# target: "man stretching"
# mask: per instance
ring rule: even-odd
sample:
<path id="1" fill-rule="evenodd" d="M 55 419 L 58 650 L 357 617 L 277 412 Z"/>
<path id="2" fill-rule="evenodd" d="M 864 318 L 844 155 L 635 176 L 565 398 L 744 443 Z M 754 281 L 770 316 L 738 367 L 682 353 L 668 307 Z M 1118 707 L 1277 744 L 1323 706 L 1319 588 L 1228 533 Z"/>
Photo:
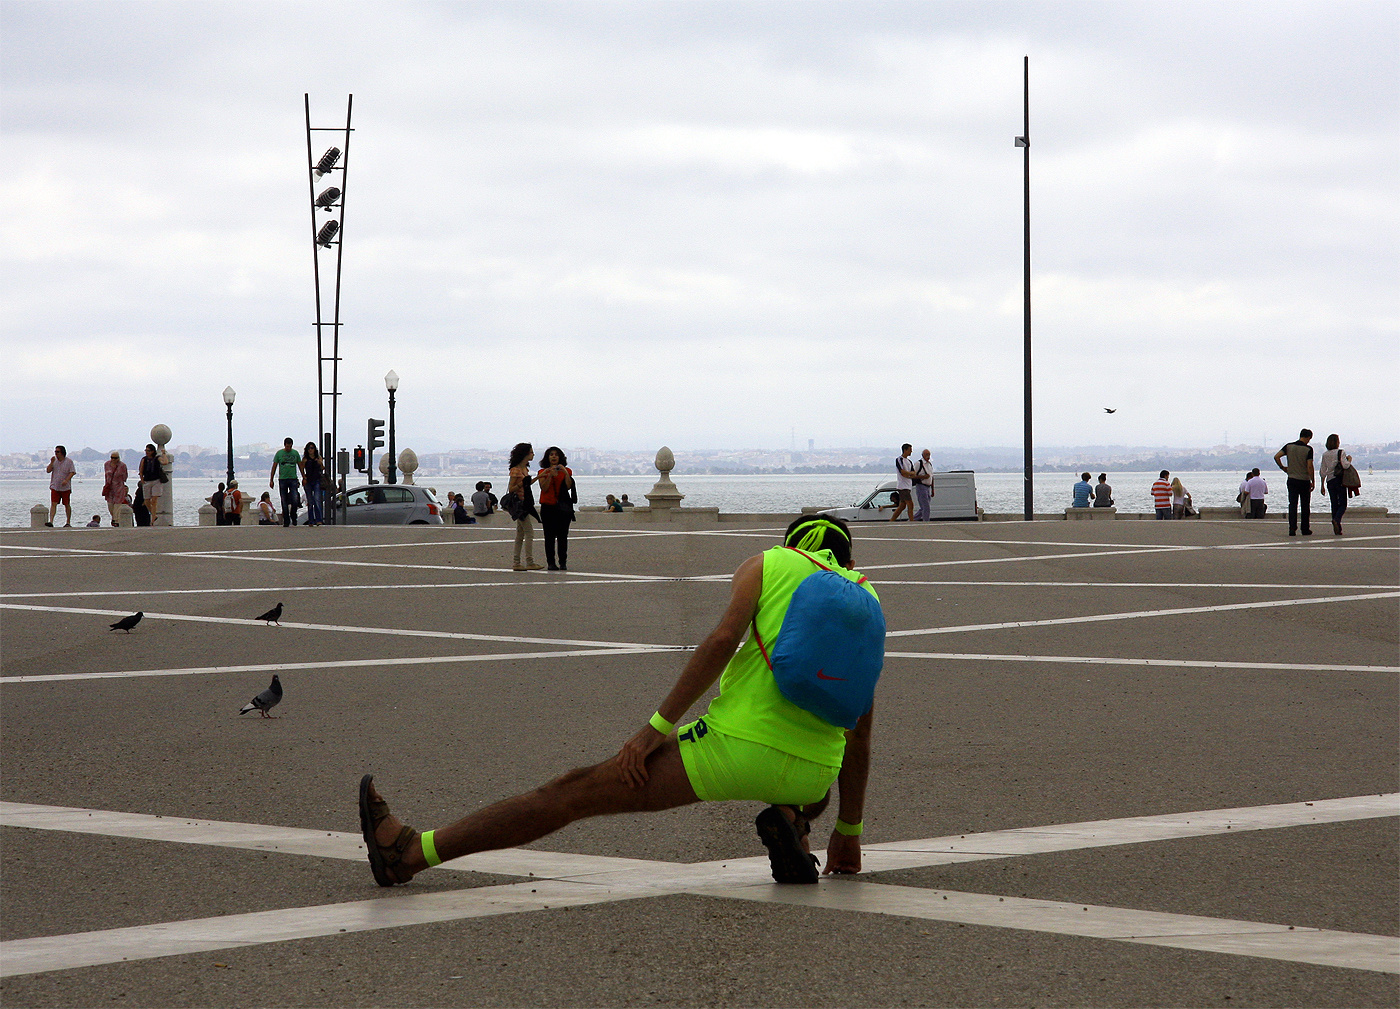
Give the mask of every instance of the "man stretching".
<path id="1" fill-rule="evenodd" d="M 816 883 L 815 857 L 807 853 L 809 823 L 825 809 L 833 782 L 839 786 L 839 813 L 828 844 L 824 873 L 860 872 L 860 845 L 873 713 L 869 700 L 849 731 L 790 701 L 772 671 L 801 625 L 784 623 L 799 585 L 809 576 L 826 569 L 858 587 L 837 586 L 873 597 L 880 641 L 885 630 L 875 593 L 852 566 L 850 532 L 842 520 L 802 518 L 789 525 L 782 544 L 743 562 L 733 576 L 730 602 L 716 629 L 699 645 L 656 713 L 612 758 L 590 767 L 575 769 L 534 790 L 493 804 L 448 826 L 420 833 L 394 816 L 366 774 L 360 784 L 361 825 L 375 879 L 382 887 L 406 882 L 423 869 L 475 852 L 524 845 L 585 817 L 667 809 L 701 801 L 738 800 L 770 803 L 755 821 L 777 882 Z M 714 683 L 720 677 L 720 692 L 703 717 L 675 728 L 684 715 Z M 883 646 L 862 647 L 861 656 L 878 672 Z M 828 681 L 839 679 L 818 669 L 815 676 Z"/>

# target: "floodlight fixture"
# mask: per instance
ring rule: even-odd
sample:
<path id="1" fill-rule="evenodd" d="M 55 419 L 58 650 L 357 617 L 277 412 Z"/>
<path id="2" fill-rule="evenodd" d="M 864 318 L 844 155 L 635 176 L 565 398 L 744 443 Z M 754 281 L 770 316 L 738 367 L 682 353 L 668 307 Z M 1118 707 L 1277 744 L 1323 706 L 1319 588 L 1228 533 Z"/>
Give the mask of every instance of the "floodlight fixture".
<path id="1" fill-rule="evenodd" d="M 340 148 L 332 146 L 324 153 L 314 169 L 315 176 L 319 178 L 331 171 L 341 156 L 341 152 Z"/>
<path id="2" fill-rule="evenodd" d="M 341 189 L 334 187 L 330 187 L 317 197 L 315 205 L 318 209 L 327 210 L 332 209 L 341 196 Z"/>
<path id="3" fill-rule="evenodd" d="M 330 220 L 323 225 L 316 235 L 316 245 L 329 249 L 335 236 L 339 229 L 339 223 L 335 220 Z"/>

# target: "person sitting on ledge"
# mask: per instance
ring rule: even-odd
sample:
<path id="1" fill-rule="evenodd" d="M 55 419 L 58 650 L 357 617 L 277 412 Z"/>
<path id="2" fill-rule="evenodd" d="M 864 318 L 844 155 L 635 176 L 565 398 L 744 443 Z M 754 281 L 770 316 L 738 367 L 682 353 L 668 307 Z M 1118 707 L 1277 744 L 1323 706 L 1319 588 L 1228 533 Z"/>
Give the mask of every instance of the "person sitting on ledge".
<path id="1" fill-rule="evenodd" d="M 374 880 L 383 887 L 406 883 L 422 870 L 471 853 L 525 845 L 585 817 L 664 810 L 701 801 L 760 801 L 770 804 L 755 821 L 777 882 L 816 883 L 816 857 L 808 852 L 809 823 L 827 807 L 833 782 L 839 790 L 839 814 L 828 843 L 824 873 L 857 873 L 861 867 L 860 845 L 873 717 L 873 691 L 883 660 L 884 621 L 875 592 L 853 567 L 849 529 L 842 520 L 806 517 L 792 522 L 779 545 L 744 561 L 734 573 L 729 603 L 715 630 L 699 645 L 654 715 L 608 761 L 571 771 L 534 790 L 490 805 L 451 824 L 420 833 L 393 814 L 367 774 L 360 781 L 359 816 Z M 686 713 L 720 678 L 720 691 L 703 717 L 677 727 Z M 813 677 L 796 689 L 788 677 L 799 664 Z M 830 690 L 840 702 L 813 700 L 815 690 Z"/>

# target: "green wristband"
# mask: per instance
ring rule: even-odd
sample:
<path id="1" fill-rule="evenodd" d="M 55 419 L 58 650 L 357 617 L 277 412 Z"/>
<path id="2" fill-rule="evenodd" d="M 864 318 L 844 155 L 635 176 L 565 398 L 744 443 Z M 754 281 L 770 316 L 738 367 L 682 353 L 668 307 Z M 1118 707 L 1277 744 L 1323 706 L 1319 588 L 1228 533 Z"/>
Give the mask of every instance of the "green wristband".
<path id="1" fill-rule="evenodd" d="M 429 867 L 434 867 L 441 864 L 442 860 L 437 853 L 434 840 L 434 830 L 429 830 L 420 834 L 420 842 L 423 855 Z"/>
<path id="2" fill-rule="evenodd" d="M 667 720 L 658 711 L 650 718 L 649 723 L 653 728 L 664 736 L 669 736 L 674 730 L 675 724 Z"/>
<path id="3" fill-rule="evenodd" d="M 835 822 L 835 831 L 845 836 L 860 836 L 863 831 L 863 821 L 852 824 L 847 823 L 838 817 Z"/>

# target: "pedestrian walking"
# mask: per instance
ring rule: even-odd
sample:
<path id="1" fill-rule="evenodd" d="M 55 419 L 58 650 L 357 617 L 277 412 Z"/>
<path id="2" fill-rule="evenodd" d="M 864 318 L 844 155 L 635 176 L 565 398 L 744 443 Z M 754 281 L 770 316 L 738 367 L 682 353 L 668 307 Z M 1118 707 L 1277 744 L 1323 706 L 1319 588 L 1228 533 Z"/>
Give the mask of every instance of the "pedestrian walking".
<path id="1" fill-rule="evenodd" d="M 50 474 L 51 501 L 48 520 L 44 526 L 53 528 L 58 506 L 62 505 L 66 513 L 65 528 L 70 528 L 72 515 L 71 502 L 71 482 L 76 473 L 76 466 L 67 455 L 65 446 L 57 445 L 45 471 Z"/>
<path id="2" fill-rule="evenodd" d="M 324 522 L 324 483 L 325 469 L 323 460 L 315 442 L 307 442 L 304 448 L 302 458 L 303 485 L 306 492 L 307 526 L 321 526 Z"/>
<path id="3" fill-rule="evenodd" d="M 1315 488 L 1315 478 L 1313 452 L 1309 444 L 1313 436 L 1311 429 L 1302 428 L 1298 439 L 1283 446 L 1273 457 L 1275 463 L 1287 474 L 1288 514 L 1289 536 L 1296 536 L 1300 528 L 1299 513 L 1301 507 L 1301 531 L 1304 536 L 1311 535 L 1310 520 L 1310 500 Z"/>
<path id="4" fill-rule="evenodd" d="M 1329 434 L 1325 444 L 1326 448 L 1319 463 L 1319 473 L 1330 502 L 1332 524 L 1335 535 L 1343 535 L 1341 521 L 1347 509 L 1348 495 L 1344 475 L 1347 468 L 1354 468 L 1352 456 L 1341 448 L 1339 434 Z"/>
<path id="5" fill-rule="evenodd" d="M 1164 469 L 1160 472 L 1158 480 L 1152 485 L 1151 494 L 1154 502 L 1155 516 L 1157 520 L 1168 520 L 1172 518 L 1172 495 L 1171 486 L 1167 479 L 1170 475 L 1169 471 Z"/>
<path id="6" fill-rule="evenodd" d="M 931 498 L 933 494 L 933 473 L 930 449 L 924 449 L 919 460 L 916 461 L 913 476 L 913 487 L 917 503 L 917 508 L 913 520 L 926 522 L 931 520 Z"/>
<path id="7" fill-rule="evenodd" d="M 274 455 L 269 478 L 269 488 L 273 488 L 275 480 L 280 493 L 281 515 L 283 527 L 297 526 L 299 491 L 299 479 L 304 471 L 301 455 L 293 447 L 293 439 L 287 436 L 284 440 L 284 447 Z"/>
<path id="8" fill-rule="evenodd" d="M 102 495 L 107 502 L 112 527 L 118 527 L 121 506 L 127 504 L 129 499 L 129 490 L 127 486 L 129 475 L 128 466 L 121 460 L 119 450 L 112 450 L 109 460 L 104 464 L 104 481 Z"/>
<path id="9" fill-rule="evenodd" d="M 539 498 L 541 521 L 544 530 L 546 563 L 549 571 L 567 570 L 568 541 L 569 527 L 575 519 L 574 504 L 577 500 L 577 492 L 571 469 L 567 465 L 567 459 L 563 451 L 555 445 L 545 450 L 544 465 L 539 471 L 537 477 L 540 488 Z"/>
<path id="10" fill-rule="evenodd" d="M 901 455 L 895 459 L 896 479 L 896 493 L 898 500 L 890 521 L 897 521 L 901 513 L 907 509 L 910 520 L 914 518 L 913 493 L 913 480 L 914 464 L 911 458 L 912 444 L 906 443 L 901 446 Z"/>
<path id="11" fill-rule="evenodd" d="M 145 507 L 149 517 L 147 524 L 153 526 L 158 524 L 160 513 L 160 499 L 163 494 L 163 484 L 169 480 L 155 445 L 148 443 L 145 448 L 145 452 L 138 466 L 138 473 L 141 481 Z"/>
<path id="12" fill-rule="evenodd" d="M 528 464 L 535 458 L 531 443 L 518 443 L 511 451 L 509 459 L 510 464 L 507 496 L 514 497 L 511 506 L 507 510 L 516 523 L 512 571 L 541 570 L 545 567 L 535 561 L 533 551 L 533 521 L 540 521 L 540 517 L 535 508 L 532 486 L 534 479 Z"/>

